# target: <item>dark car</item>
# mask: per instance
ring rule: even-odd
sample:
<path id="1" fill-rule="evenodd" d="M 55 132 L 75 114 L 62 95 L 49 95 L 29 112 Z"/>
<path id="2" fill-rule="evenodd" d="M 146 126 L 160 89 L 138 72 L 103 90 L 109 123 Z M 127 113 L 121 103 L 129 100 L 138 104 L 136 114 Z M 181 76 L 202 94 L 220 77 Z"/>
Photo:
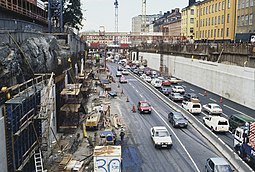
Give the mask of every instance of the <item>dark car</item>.
<path id="1" fill-rule="evenodd" d="M 138 111 L 141 113 L 149 113 L 150 114 L 152 109 L 150 104 L 148 102 L 144 101 L 139 101 L 138 104 Z"/>
<path id="2" fill-rule="evenodd" d="M 119 71 L 123 71 L 123 68 L 120 66 L 118 66 L 117 70 Z"/>
<path id="3" fill-rule="evenodd" d="M 190 100 L 195 99 L 199 100 L 199 97 L 194 93 L 185 93 L 184 96 L 183 96 L 185 101 L 192 101 Z"/>
<path id="4" fill-rule="evenodd" d="M 162 87 L 158 90 L 161 92 L 165 95 L 169 95 L 171 93 L 171 89 L 170 88 Z"/>
<path id="5" fill-rule="evenodd" d="M 169 93 L 169 98 L 173 101 L 177 101 L 175 102 L 179 101 L 183 101 L 183 96 L 179 93 L 170 92 L 172 93 L 170 95 Z"/>
<path id="6" fill-rule="evenodd" d="M 177 112 L 171 112 L 168 114 L 168 118 L 169 122 L 174 126 L 172 127 L 185 127 L 185 129 L 188 125 L 188 120 L 181 114 L 183 113 Z"/>
<path id="7" fill-rule="evenodd" d="M 138 74 L 139 70 L 138 69 L 134 69 L 133 73 L 136 74 Z"/>

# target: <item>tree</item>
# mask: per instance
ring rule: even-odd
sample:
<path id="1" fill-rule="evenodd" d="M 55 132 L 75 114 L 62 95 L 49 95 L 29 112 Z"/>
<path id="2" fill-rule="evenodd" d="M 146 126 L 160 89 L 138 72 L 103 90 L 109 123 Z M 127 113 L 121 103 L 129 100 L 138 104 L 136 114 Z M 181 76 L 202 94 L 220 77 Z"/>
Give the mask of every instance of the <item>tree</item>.
<path id="1" fill-rule="evenodd" d="M 77 28 L 75 29 L 80 30 L 83 25 L 82 26 L 83 13 L 82 13 L 80 0 L 64 0 L 63 15 L 63 24 L 64 26 L 68 26 L 73 28 Z"/>

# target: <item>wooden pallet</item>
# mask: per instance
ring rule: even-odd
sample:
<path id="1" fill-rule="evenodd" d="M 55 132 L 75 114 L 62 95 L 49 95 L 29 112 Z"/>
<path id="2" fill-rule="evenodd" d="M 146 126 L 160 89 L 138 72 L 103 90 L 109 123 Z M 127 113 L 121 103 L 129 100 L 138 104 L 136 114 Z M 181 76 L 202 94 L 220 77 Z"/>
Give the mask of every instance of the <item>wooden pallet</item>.
<path id="1" fill-rule="evenodd" d="M 72 155 L 70 154 L 66 154 L 63 158 L 59 165 L 59 169 L 58 167 L 59 171 L 60 172 L 61 172 L 65 170 L 66 166 L 72 158 Z"/>

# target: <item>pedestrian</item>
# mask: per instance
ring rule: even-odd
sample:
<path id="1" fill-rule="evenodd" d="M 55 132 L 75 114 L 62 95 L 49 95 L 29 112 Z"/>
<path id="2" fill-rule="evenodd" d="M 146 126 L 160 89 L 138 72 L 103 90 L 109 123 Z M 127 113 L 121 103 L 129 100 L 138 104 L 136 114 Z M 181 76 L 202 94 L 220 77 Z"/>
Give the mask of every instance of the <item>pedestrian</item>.
<path id="1" fill-rule="evenodd" d="M 125 134 L 125 131 L 123 127 L 121 127 L 120 132 L 121 144 L 123 142 Z"/>

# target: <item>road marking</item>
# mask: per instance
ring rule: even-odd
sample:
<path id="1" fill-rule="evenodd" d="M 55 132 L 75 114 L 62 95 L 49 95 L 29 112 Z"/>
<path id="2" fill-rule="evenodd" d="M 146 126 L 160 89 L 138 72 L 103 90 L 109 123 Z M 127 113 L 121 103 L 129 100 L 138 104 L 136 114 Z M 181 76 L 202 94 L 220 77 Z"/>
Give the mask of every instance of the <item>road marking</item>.
<path id="1" fill-rule="evenodd" d="M 204 94 L 200 93 L 198 93 L 199 95 L 204 96 Z"/>
<path id="2" fill-rule="evenodd" d="M 183 84 L 182 87 L 186 88 L 185 84 L 184 86 Z"/>
<path id="3" fill-rule="evenodd" d="M 138 92 L 138 90 L 136 89 L 137 94 Z"/>
<path id="4" fill-rule="evenodd" d="M 194 92 L 193 88 L 192 90 L 191 88 L 190 90 Z"/>
<path id="5" fill-rule="evenodd" d="M 186 148 L 182 143 L 175 133 L 169 125 L 162 117 L 154 108 L 152 108 L 158 116 L 166 125 L 171 131 L 173 133 L 177 140 L 183 148 L 184 150 L 187 154 L 190 159 L 194 165 L 197 171 L 200 172 L 200 171 L 193 159 L 189 153 Z"/>
<path id="6" fill-rule="evenodd" d="M 211 101 L 216 102 L 217 102 L 215 99 L 209 98 Z"/>
<path id="7" fill-rule="evenodd" d="M 246 114 L 231 107 L 224 104 L 222 105 L 228 108 L 241 114 L 246 115 Z"/>
<path id="8" fill-rule="evenodd" d="M 226 117 L 227 117 L 229 116 L 224 113 L 221 114 L 224 115 Z"/>

